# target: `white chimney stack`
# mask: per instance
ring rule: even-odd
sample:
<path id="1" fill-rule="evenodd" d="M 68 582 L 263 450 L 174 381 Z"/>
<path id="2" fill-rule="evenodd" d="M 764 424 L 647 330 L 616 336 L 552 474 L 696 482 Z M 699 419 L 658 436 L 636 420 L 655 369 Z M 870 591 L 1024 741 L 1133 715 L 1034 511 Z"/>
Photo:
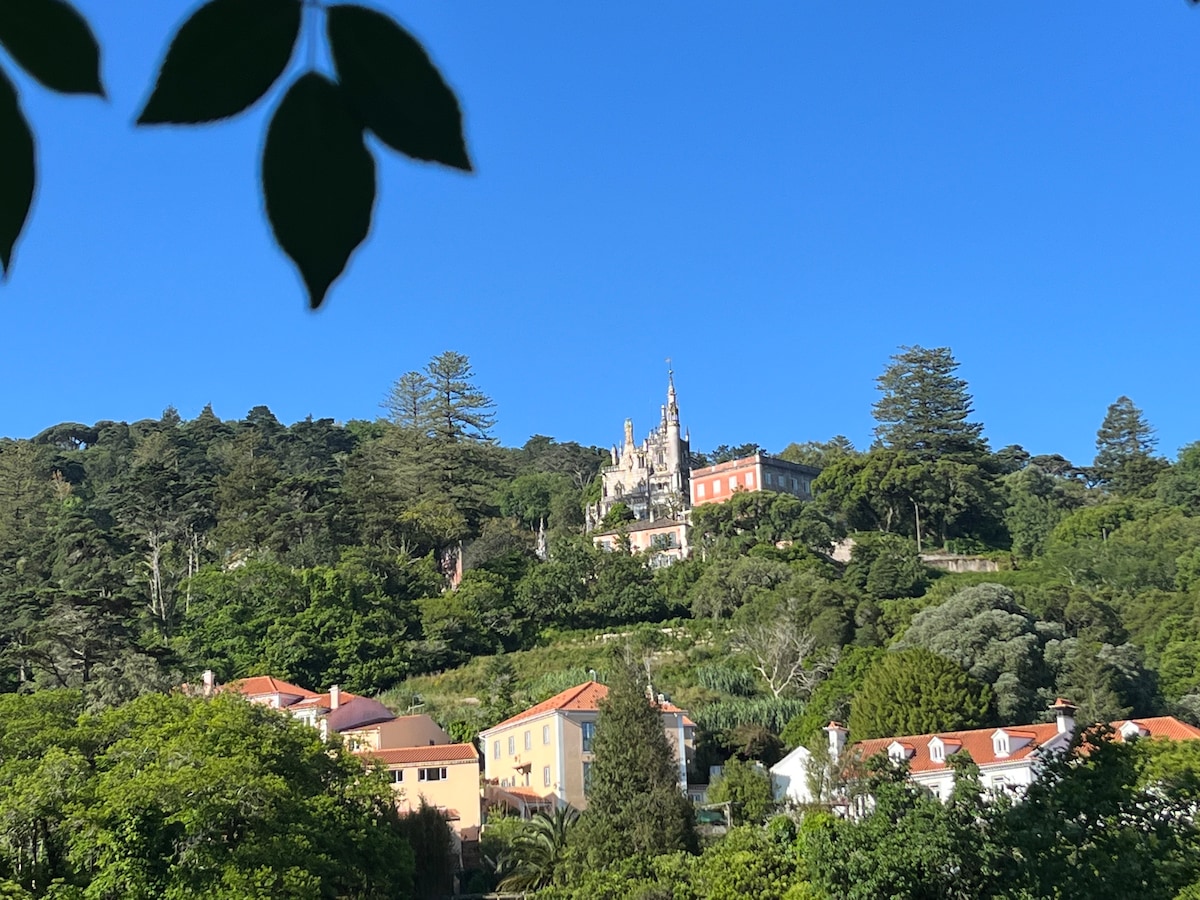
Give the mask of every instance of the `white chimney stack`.
<path id="1" fill-rule="evenodd" d="M 335 710 L 339 708 L 341 699 L 340 694 L 340 686 L 336 684 L 331 686 L 329 693 L 330 697 L 330 706 L 331 710 Z"/>
<path id="2" fill-rule="evenodd" d="M 213 671 L 210 669 L 206 669 L 203 673 L 203 695 L 206 697 L 212 696 L 214 689 L 214 684 L 215 680 Z"/>
<path id="3" fill-rule="evenodd" d="M 824 729 L 827 733 L 829 738 L 829 752 L 832 760 L 838 760 L 844 753 L 848 738 L 848 730 L 842 725 L 835 721 L 831 721 L 828 726 Z"/>
<path id="4" fill-rule="evenodd" d="M 1056 715 L 1057 734 L 1073 735 L 1075 728 L 1075 715 L 1077 711 L 1077 707 L 1069 701 L 1063 698 L 1057 698 L 1055 702 L 1050 708 Z"/>

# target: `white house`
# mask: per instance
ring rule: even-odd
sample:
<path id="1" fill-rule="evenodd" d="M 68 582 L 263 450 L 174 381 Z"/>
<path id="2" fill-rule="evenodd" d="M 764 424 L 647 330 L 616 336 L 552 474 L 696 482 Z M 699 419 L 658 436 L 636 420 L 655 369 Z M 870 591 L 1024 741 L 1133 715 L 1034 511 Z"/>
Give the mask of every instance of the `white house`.
<path id="1" fill-rule="evenodd" d="M 986 792 L 1020 791 L 1037 779 L 1039 760 L 1047 754 L 1067 748 L 1075 731 L 1075 706 L 1060 697 L 1051 708 L 1056 720 L 1048 723 L 872 739 L 855 743 L 849 751 L 862 761 L 884 752 L 896 762 L 907 761 L 911 780 L 929 789 L 938 799 L 948 800 L 955 781 L 949 762 L 955 754 L 967 752 L 979 769 L 981 783 Z M 800 747 L 771 768 L 777 798 L 797 803 L 813 802 L 808 778 L 812 755 Z M 1122 720 L 1111 723 L 1119 741 L 1141 738 L 1176 740 L 1200 739 L 1200 730 L 1170 716 Z M 849 734 L 841 724 L 832 721 L 826 728 L 831 758 L 844 759 Z"/>
<path id="2" fill-rule="evenodd" d="M 797 804 L 806 804 L 814 801 L 808 777 L 812 754 L 805 746 L 799 746 L 785 756 L 769 769 L 776 802 L 789 802 Z"/>

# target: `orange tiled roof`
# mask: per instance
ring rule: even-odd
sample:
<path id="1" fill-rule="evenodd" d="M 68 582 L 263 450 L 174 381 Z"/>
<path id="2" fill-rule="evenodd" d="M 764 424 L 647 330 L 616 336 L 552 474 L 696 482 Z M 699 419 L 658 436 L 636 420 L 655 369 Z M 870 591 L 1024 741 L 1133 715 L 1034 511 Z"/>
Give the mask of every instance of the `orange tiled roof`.
<path id="1" fill-rule="evenodd" d="M 444 744 L 427 746 L 373 751 L 361 751 L 358 755 L 369 757 L 387 765 L 407 765 L 441 763 L 452 763 L 468 761 L 478 762 L 478 753 L 473 744 Z"/>
<path id="2" fill-rule="evenodd" d="M 958 745 L 956 752 L 967 751 L 977 765 L 1001 764 L 1026 758 L 1058 734 L 1056 723 L 1003 727 L 1008 736 L 1028 739 L 1024 746 L 1014 747 L 1007 756 L 996 756 L 991 736 L 999 729 L 991 728 L 923 735 L 880 738 L 857 742 L 853 745 L 864 759 L 886 750 L 892 743 L 897 742 L 915 752 L 908 758 L 912 774 L 945 770 L 946 763 L 931 760 L 928 743 L 937 736 L 947 745 Z M 1117 740 L 1121 740 L 1120 728 L 1130 722 L 1147 732 L 1150 738 L 1173 740 L 1200 739 L 1200 730 L 1170 716 L 1139 718 L 1109 723 L 1117 732 Z"/>
<path id="3" fill-rule="evenodd" d="M 608 687 L 595 681 L 589 681 L 568 689 L 503 721 L 488 731 L 510 725 L 554 711 L 587 710 L 597 710 L 599 701 L 608 695 Z"/>
<path id="4" fill-rule="evenodd" d="M 991 728 L 933 734 L 880 738 L 857 742 L 853 745 L 864 759 L 886 751 L 891 744 L 897 742 L 914 751 L 909 758 L 910 771 L 915 774 L 921 772 L 944 771 L 947 763 L 934 761 L 930 756 L 929 743 L 935 737 L 941 738 L 944 743 L 959 746 L 958 752 L 968 751 L 975 763 L 981 766 L 990 764 L 1007 763 L 1028 757 L 1032 752 L 1058 734 L 1055 722 L 1041 725 L 1023 726 L 1018 729 L 1004 729 L 1010 736 L 1029 738 L 1028 742 L 1019 747 L 1014 747 L 1008 755 L 1000 757 L 995 755 L 992 736 L 997 729 Z"/>
<path id="5" fill-rule="evenodd" d="M 1173 740 L 1181 740 L 1200 739 L 1200 729 L 1187 724 L 1171 716 L 1161 716 L 1148 718 L 1124 720 L 1111 723 L 1113 728 L 1117 730 L 1119 735 L 1120 728 L 1128 722 L 1135 724 L 1149 732 L 1149 737 Z"/>
<path id="6" fill-rule="evenodd" d="M 598 709 L 598 703 L 608 695 L 608 687 L 595 681 L 589 681 L 568 689 L 485 730 L 485 733 L 543 715 L 549 712 L 580 710 L 593 711 Z M 663 713 L 682 713 L 686 712 L 668 701 L 653 704 Z M 683 725 L 692 727 L 696 724 L 684 714 Z"/>
<path id="7" fill-rule="evenodd" d="M 239 679 L 229 683 L 228 688 L 239 692 L 246 696 L 259 696 L 279 693 L 298 696 L 304 698 L 313 698 L 318 696 L 312 691 L 270 676 L 255 676 Z"/>

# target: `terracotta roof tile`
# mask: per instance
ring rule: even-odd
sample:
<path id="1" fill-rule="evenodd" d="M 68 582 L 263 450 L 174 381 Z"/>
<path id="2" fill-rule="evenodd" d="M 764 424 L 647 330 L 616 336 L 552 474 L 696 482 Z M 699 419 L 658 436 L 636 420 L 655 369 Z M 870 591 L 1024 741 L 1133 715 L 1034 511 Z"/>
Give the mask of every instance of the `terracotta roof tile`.
<path id="1" fill-rule="evenodd" d="M 608 688 L 604 685 L 594 681 L 589 681 L 563 691 L 558 694 L 503 721 L 487 731 L 507 726 L 554 711 L 587 710 L 597 710 L 599 701 L 607 696 Z"/>
<path id="2" fill-rule="evenodd" d="M 858 742 L 853 745 L 864 759 L 885 751 L 892 743 L 897 742 L 915 751 L 909 760 L 911 773 L 943 770 L 947 763 L 934 761 L 930 756 L 929 743 L 934 737 L 939 737 L 947 745 L 959 745 L 959 752 L 968 751 L 975 763 L 981 765 L 1011 762 L 1025 757 L 1057 735 L 1057 726 L 1053 722 L 1044 725 L 1022 726 L 1019 733 L 1011 729 L 1004 730 L 1011 735 L 1030 738 L 1029 743 L 1013 748 L 1010 754 L 998 758 L 994 751 L 992 736 L 997 729 L 991 728 L 933 734 L 880 738 Z"/>
<path id="3" fill-rule="evenodd" d="M 958 745 L 958 752 L 967 751 L 977 765 L 1002 764 L 1026 758 L 1058 735 L 1056 722 L 1013 727 L 991 728 L 933 734 L 880 738 L 855 743 L 854 747 L 864 759 L 885 751 L 892 743 L 897 742 L 915 751 L 909 761 L 911 772 L 916 773 L 944 770 L 946 763 L 931 760 L 928 743 L 937 736 L 948 746 Z M 1130 722 L 1145 730 L 1150 738 L 1177 740 L 1200 739 L 1200 730 L 1173 717 L 1163 716 L 1119 721 L 1111 723 L 1120 738 L 1120 727 Z M 1027 739 L 1027 743 L 1014 748 L 1007 756 L 996 756 L 991 736 L 998 730 L 1002 730 L 1010 736 Z"/>
<path id="4" fill-rule="evenodd" d="M 1138 719 L 1125 720 L 1112 723 L 1112 727 L 1119 731 L 1121 726 L 1129 722 L 1139 726 L 1149 732 L 1149 737 L 1173 740 L 1181 740 L 1200 739 L 1200 729 L 1187 724 L 1172 716 L 1163 716 Z"/>
<path id="5" fill-rule="evenodd" d="M 568 689 L 489 728 L 484 730 L 483 734 L 555 711 L 593 711 L 598 709 L 598 703 L 608 695 L 608 687 L 595 681 L 589 681 Z M 686 712 L 668 701 L 653 704 L 663 713 L 682 713 Z M 696 725 L 685 714 L 683 721 L 684 727 Z"/>
<path id="6" fill-rule="evenodd" d="M 248 697 L 275 694 L 284 694 L 298 696 L 302 698 L 313 698 L 318 695 L 312 691 L 270 676 L 254 676 L 230 682 L 225 688 L 235 690 Z"/>
<path id="7" fill-rule="evenodd" d="M 372 751 L 360 751 L 358 755 L 371 758 L 387 765 L 408 765 L 441 763 L 478 762 L 479 756 L 473 744 L 444 744 L 419 747 Z"/>

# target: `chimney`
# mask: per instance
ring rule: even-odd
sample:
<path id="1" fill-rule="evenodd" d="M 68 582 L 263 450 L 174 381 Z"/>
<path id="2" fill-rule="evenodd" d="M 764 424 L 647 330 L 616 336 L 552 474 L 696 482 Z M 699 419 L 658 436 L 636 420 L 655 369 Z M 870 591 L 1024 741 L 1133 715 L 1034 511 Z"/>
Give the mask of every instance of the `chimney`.
<path id="1" fill-rule="evenodd" d="M 341 699 L 340 694 L 340 686 L 335 684 L 330 687 L 329 696 L 330 694 L 330 709 L 335 710 L 339 708 Z"/>
<path id="2" fill-rule="evenodd" d="M 1050 708 L 1056 715 L 1057 734 L 1063 734 L 1072 735 L 1075 729 L 1075 715 L 1078 708 L 1069 701 L 1063 698 L 1057 698 L 1055 702 Z"/>
<path id="3" fill-rule="evenodd" d="M 203 673 L 203 696 L 208 697 L 213 694 L 215 681 L 213 671 L 210 669 L 206 669 Z"/>
<path id="4" fill-rule="evenodd" d="M 842 724 L 832 720 L 824 730 L 827 732 L 829 740 L 829 752 L 832 760 L 838 760 L 844 753 L 848 738 L 848 731 Z"/>

